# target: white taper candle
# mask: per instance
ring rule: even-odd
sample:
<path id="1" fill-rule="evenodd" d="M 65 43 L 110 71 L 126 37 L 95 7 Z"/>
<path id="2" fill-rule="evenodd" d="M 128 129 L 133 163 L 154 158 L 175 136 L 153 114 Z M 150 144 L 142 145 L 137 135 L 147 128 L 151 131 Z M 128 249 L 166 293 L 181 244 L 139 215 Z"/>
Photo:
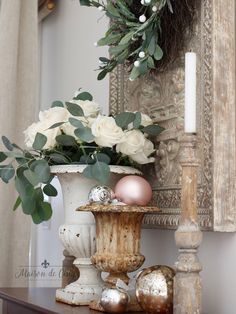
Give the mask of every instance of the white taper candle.
<path id="1" fill-rule="evenodd" d="M 190 52 L 185 54 L 185 120 L 185 129 L 184 127 L 185 133 L 196 133 L 196 80 L 196 53 L 195 53 Z"/>

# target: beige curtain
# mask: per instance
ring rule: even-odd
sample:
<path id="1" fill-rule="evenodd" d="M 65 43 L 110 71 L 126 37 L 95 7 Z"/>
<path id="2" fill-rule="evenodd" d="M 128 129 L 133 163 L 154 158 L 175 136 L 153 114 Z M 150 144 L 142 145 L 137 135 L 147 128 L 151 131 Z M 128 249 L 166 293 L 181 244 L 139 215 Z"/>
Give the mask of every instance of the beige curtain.
<path id="1" fill-rule="evenodd" d="M 0 135 L 5 135 L 14 141 L 22 145 L 23 143 L 23 136 L 22 131 L 34 120 L 38 110 L 38 0 L 1 0 L 0 15 Z M 29 285 L 26 272 L 29 262 L 30 218 L 25 216 L 19 208 L 16 213 L 12 213 L 12 206 L 16 195 L 13 184 L 7 186 L 1 182 L 0 185 L 0 286 L 24 286 Z M 0 144 L 1 149 L 2 151 L 2 144 Z"/>

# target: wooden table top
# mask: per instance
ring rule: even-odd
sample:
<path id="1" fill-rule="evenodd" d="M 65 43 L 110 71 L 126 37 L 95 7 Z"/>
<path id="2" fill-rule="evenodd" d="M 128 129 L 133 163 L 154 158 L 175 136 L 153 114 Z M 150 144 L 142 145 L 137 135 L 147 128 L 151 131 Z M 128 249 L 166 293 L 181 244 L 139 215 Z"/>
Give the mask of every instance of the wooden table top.
<path id="1" fill-rule="evenodd" d="M 68 305 L 61 303 L 55 301 L 55 296 L 56 288 L 0 288 L 0 299 L 20 305 L 37 313 L 52 314 L 97 314 L 102 313 L 92 310 L 90 310 L 88 306 L 74 306 Z M 132 314 L 140 314 L 141 312 L 135 313 L 137 312 L 132 312 Z"/>
<path id="2" fill-rule="evenodd" d="M 38 313 L 55 314 L 98 314 L 99 312 L 91 310 L 86 306 L 72 306 L 61 303 L 55 301 L 55 294 L 56 288 L 0 288 L 0 299 L 12 302 L 24 306 L 28 309 L 34 310 Z"/>

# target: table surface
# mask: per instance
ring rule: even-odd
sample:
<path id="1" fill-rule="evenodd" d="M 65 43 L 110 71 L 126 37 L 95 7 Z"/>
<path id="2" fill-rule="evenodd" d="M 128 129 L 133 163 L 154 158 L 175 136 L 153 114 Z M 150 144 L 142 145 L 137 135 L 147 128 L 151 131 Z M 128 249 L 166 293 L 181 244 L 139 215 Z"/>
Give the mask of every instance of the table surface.
<path id="1" fill-rule="evenodd" d="M 61 303 L 55 301 L 55 296 L 56 288 L 0 288 L 0 298 L 7 302 L 10 302 L 19 305 L 37 313 L 54 314 L 97 314 L 102 313 L 90 309 L 86 306 L 74 306 L 68 305 Z M 140 314 L 140 312 L 139 312 L 135 314 Z M 136 313 L 132 312 L 134 314 Z"/>
<path id="2" fill-rule="evenodd" d="M 49 314 L 78 314 L 76 313 L 83 314 L 98 314 L 99 312 L 91 310 L 86 306 L 72 306 L 61 303 L 55 301 L 55 294 L 56 288 L 0 288 L 0 299 L 6 300 L 25 307 L 29 309 L 33 310 L 37 312 Z"/>

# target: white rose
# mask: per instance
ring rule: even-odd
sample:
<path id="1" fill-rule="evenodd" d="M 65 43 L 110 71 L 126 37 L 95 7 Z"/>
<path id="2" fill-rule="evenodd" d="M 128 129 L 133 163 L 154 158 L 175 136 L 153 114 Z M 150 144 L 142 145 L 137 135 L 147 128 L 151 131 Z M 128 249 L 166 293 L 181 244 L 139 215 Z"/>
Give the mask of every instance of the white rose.
<path id="1" fill-rule="evenodd" d="M 55 107 L 39 113 L 39 122 L 35 123 L 34 123 L 27 128 L 24 132 L 25 136 L 25 143 L 27 147 L 32 148 L 33 142 L 34 144 L 35 137 L 37 133 L 41 133 L 45 135 L 47 137 L 47 141 L 44 147 L 42 148 L 46 149 L 50 149 L 54 148 L 56 144 L 56 140 L 55 139 L 57 135 L 61 134 L 61 130 L 60 127 L 52 128 L 54 129 L 48 129 L 55 123 L 67 121 L 68 119 L 69 112 L 64 108 L 60 107 Z"/>
<path id="2" fill-rule="evenodd" d="M 118 144 L 116 148 L 117 152 L 120 152 L 125 155 L 133 155 L 137 153 L 141 152 L 144 146 L 145 141 L 145 137 L 143 133 L 139 130 L 130 130 L 132 131 L 127 131 L 122 139 L 121 143 Z"/>
<path id="3" fill-rule="evenodd" d="M 153 123 L 152 119 L 147 115 L 142 113 L 141 114 L 141 125 L 145 127 L 149 125 L 152 125 Z"/>
<path id="4" fill-rule="evenodd" d="M 115 145 L 120 142 L 124 134 L 123 130 L 118 126 L 117 125 L 114 118 L 112 117 L 103 116 L 99 115 L 92 124 L 91 126 L 92 134 L 94 135 L 96 144 L 103 147 L 111 147 Z"/>
<path id="5" fill-rule="evenodd" d="M 72 99 L 70 102 L 70 103 L 74 103 L 78 105 L 82 108 L 85 117 L 91 117 L 96 118 L 100 112 L 100 107 L 97 103 L 93 101 L 89 101 L 87 100 L 85 101 Z"/>
<path id="6" fill-rule="evenodd" d="M 145 164 L 150 163 L 155 161 L 155 158 L 153 157 L 147 157 L 155 151 L 153 143 L 150 140 L 146 139 L 145 140 L 144 145 L 141 151 L 135 154 L 129 156 L 131 159 L 139 164 Z"/>

